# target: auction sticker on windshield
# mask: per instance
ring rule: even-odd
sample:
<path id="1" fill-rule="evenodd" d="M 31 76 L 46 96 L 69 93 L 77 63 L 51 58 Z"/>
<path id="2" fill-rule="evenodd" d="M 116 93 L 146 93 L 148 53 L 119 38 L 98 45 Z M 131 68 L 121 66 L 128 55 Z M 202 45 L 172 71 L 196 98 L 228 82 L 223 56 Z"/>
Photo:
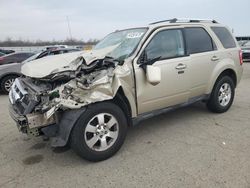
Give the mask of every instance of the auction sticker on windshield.
<path id="1" fill-rule="evenodd" d="M 139 38 L 145 33 L 141 32 L 132 32 L 127 34 L 127 38 Z"/>

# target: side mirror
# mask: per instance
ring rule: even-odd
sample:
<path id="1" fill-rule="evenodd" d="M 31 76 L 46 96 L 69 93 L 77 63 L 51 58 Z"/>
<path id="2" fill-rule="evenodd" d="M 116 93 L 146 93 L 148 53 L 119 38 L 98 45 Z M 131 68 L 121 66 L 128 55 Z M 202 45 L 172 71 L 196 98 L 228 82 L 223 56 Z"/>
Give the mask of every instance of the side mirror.
<path id="1" fill-rule="evenodd" d="M 145 50 L 144 50 L 141 55 L 139 59 L 139 65 L 140 63 L 139 67 L 143 68 L 143 69 L 146 73 L 146 66 L 150 65 L 154 65 L 153 64 L 161 59 L 161 56 L 153 58 L 154 59 L 148 59 L 148 56 Z"/>
<path id="2" fill-rule="evenodd" d="M 139 64 L 142 65 L 146 64 L 148 59 L 147 56 L 147 54 L 145 50 L 144 50 L 141 55 L 139 59 Z"/>
<path id="3" fill-rule="evenodd" d="M 161 69 L 158 67 L 151 65 L 147 65 L 146 68 L 146 75 L 147 81 L 151 84 L 155 86 L 156 85 L 160 83 L 161 79 Z"/>

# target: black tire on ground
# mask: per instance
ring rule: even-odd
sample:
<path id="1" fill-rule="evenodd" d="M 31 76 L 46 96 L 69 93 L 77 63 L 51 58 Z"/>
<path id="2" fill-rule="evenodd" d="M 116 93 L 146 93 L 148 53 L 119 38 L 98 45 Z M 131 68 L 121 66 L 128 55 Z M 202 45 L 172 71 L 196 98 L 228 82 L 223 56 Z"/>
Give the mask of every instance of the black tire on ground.
<path id="1" fill-rule="evenodd" d="M 87 109 L 80 117 L 73 129 L 70 136 L 70 143 L 71 147 L 78 155 L 87 160 L 95 162 L 104 160 L 109 158 L 115 154 L 121 147 L 124 142 L 126 136 L 127 130 L 127 120 L 125 115 L 123 111 L 118 106 L 111 102 L 102 102 L 98 103 L 92 104 L 87 107 Z M 89 122 L 91 122 L 94 117 L 99 114 L 104 114 L 102 113 L 107 113 L 112 115 L 116 119 L 118 123 L 114 125 L 118 126 L 118 132 L 117 130 L 118 135 L 116 139 L 110 147 L 105 150 L 101 151 L 96 151 L 95 149 L 91 148 L 88 146 L 86 141 L 85 136 L 86 135 L 85 130 Z M 105 119 L 105 122 L 110 121 Z M 101 144 L 100 142 L 100 146 L 101 148 Z M 98 117 L 97 120 L 98 122 Z"/>
<path id="2" fill-rule="evenodd" d="M 218 79 L 215 84 L 209 99 L 207 103 L 207 108 L 211 111 L 217 113 L 222 113 L 227 111 L 231 106 L 233 102 L 235 93 L 235 85 L 231 77 L 227 76 L 223 76 Z M 224 107 L 220 102 L 219 98 L 220 92 L 220 90 L 223 85 L 224 84 L 229 84 L 229 85 L 231 89 L 231 97 L 228 103 Z"/>
<path id="3" fill-rule="evenodd" d="M 0 83 L 0 87 L 1 91 L 5 94 L 8 94 L 9 92 L 8 88 L 6 87 L 6 83 L 14 80 L 19 76 L 16 75 L 7 75 L 9 76 L 5 76 L 5 77 L 1 79 Z"/>

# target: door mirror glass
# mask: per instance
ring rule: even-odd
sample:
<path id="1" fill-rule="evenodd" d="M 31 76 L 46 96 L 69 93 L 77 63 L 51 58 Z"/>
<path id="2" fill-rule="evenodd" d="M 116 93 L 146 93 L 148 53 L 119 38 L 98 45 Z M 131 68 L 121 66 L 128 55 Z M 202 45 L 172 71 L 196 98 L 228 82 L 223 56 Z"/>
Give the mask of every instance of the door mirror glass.
<path id="1" fill-rule="evenodd" d="M 159 84 L 161 80 L 161 69 L 159 67 L 151 65 L 147 65 L 146 68 L 146 76 L 147 80 L 150 84 L 155 85 Z"/>

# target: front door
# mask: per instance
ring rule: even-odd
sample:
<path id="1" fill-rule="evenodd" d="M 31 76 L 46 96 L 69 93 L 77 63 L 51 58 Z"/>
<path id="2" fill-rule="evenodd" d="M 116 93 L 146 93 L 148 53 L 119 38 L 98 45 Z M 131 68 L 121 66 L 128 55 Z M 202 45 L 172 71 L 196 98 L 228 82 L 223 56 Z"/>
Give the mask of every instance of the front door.
<path id="1" fill-rule="evenodd" d="M 166 29 L 162 28 L 154 32 L 142 48 L 141 55 L 143 51 L 147 54 L 147 60 L 158 58 L 160 59 L 152 65 L 161 68 L 161 81 L 158 85 L 154 86 L 147 82 L 146 77 L 146 73 L 141 67 L 140 69 L 137 58 L 134 63 L 136 84 L 138 113 L 141 114 L 147 112 L 164 108 L 188 101 L 190 84 L 189 81 L 189 70 L 188 65 L 190 60 L 190 56 L 186 56 L 185 44 L 183 36 L 183 32 L 182 28 L 170 28 Z"/>

